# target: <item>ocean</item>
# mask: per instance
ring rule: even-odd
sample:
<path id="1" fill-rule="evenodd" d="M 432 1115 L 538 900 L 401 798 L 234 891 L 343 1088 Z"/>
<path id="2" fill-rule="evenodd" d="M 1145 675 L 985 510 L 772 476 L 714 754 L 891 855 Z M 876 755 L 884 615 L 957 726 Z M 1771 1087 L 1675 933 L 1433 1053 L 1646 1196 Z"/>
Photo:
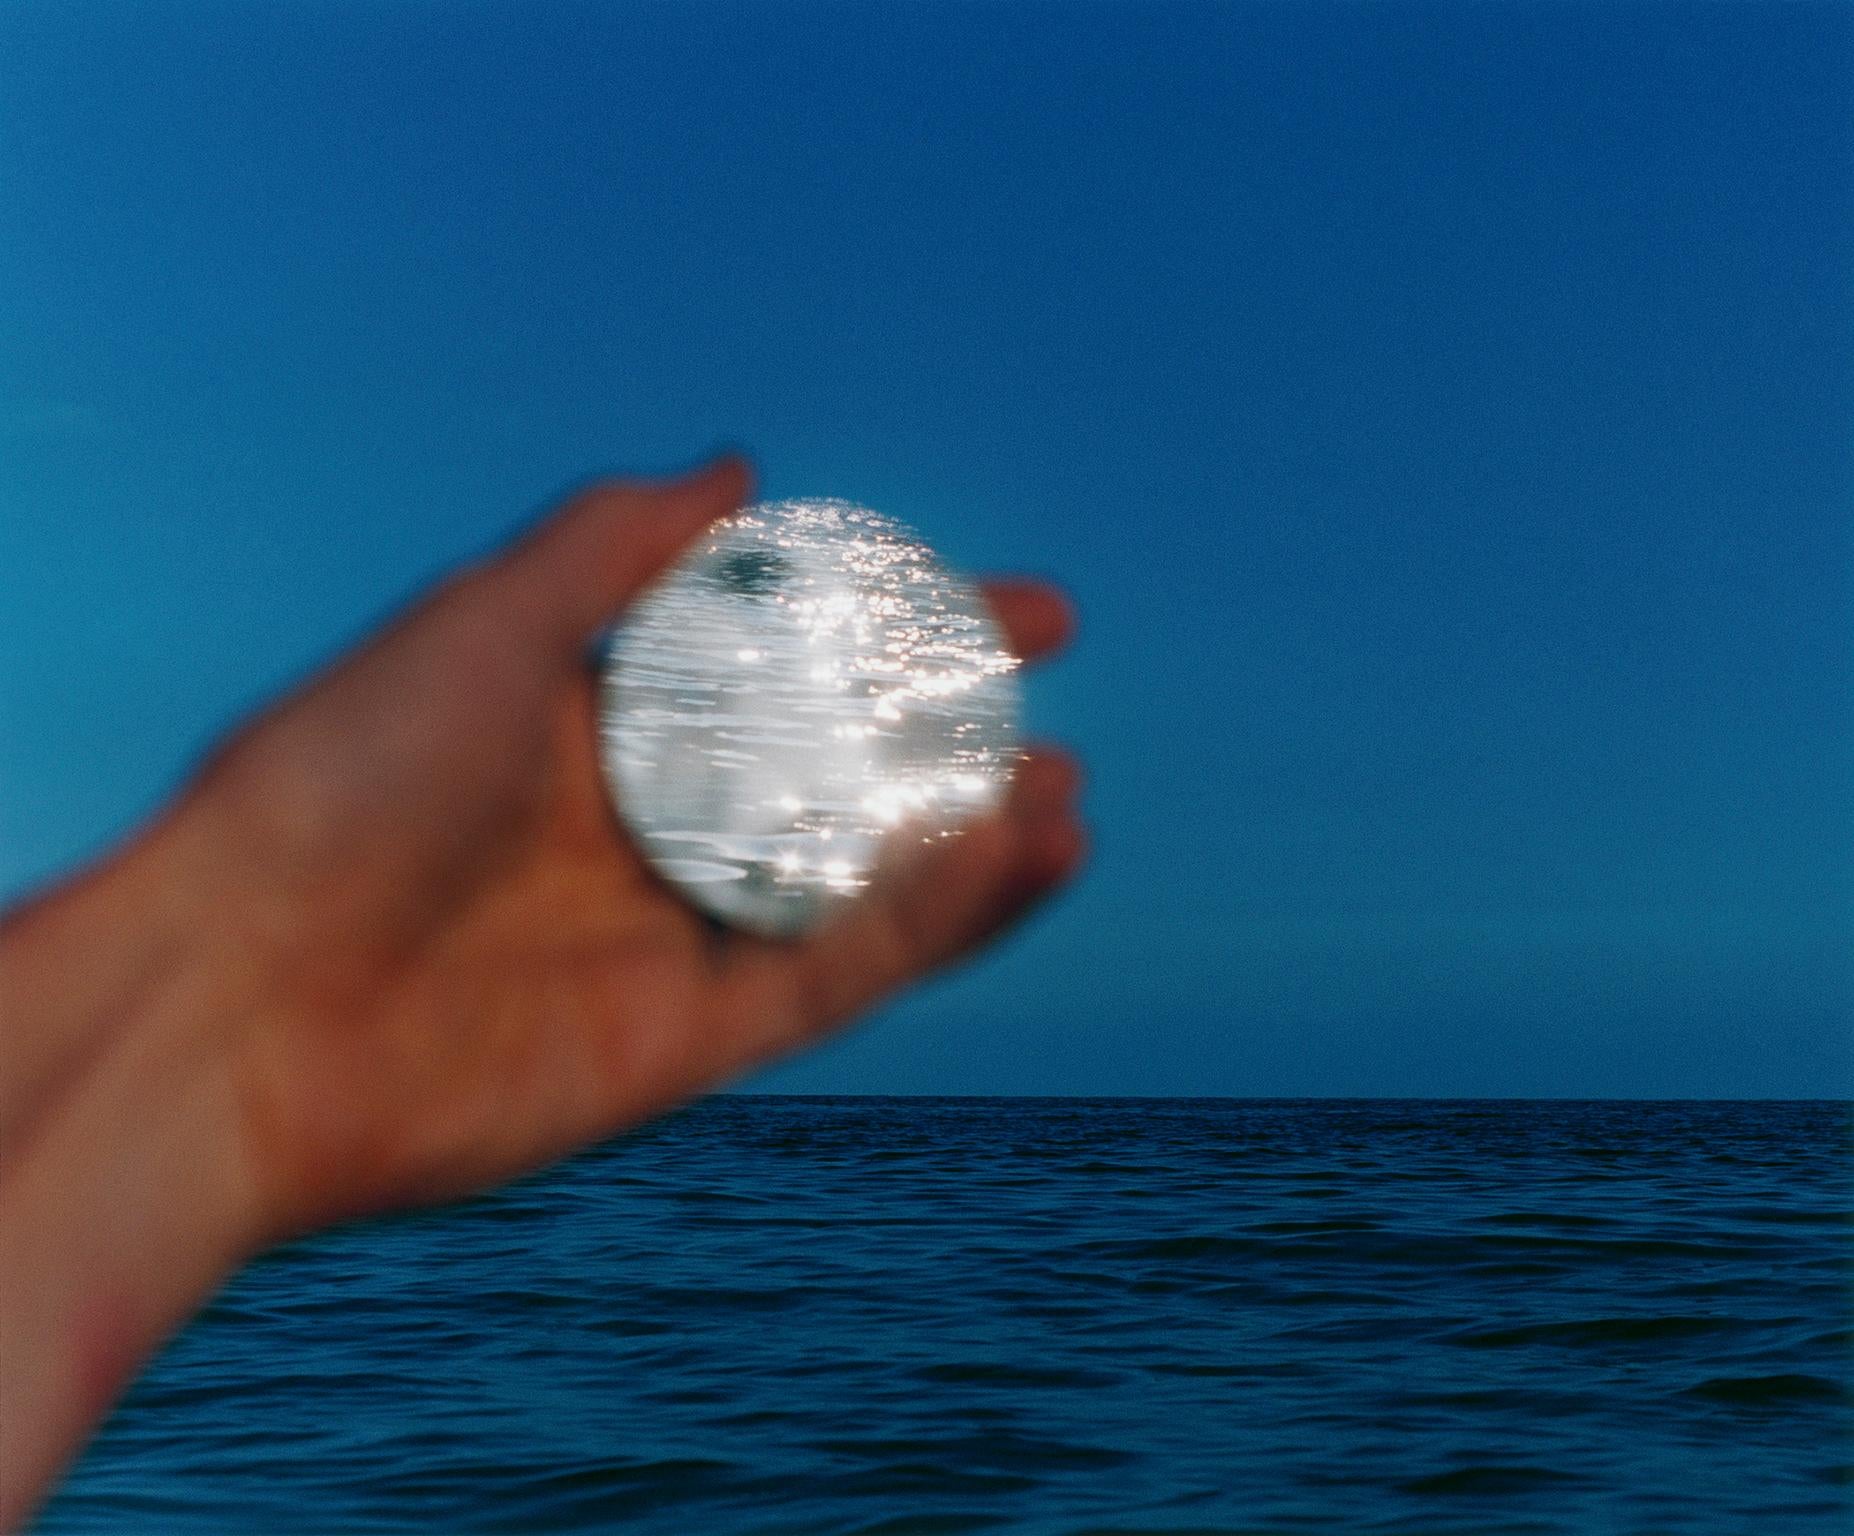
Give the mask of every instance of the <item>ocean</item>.
<path id="1" fill-rule="evenodd" d="M 471 1204 L 338 1230 L 269 1254 L 251 1266 L 151 1365 L 41 1517 L 44 1532 L 1218 1532 L 1837 1533 L 1854 1530 L 1854 1107 L 1846 1103 L 918 1099 L 720 1096 Z"/>

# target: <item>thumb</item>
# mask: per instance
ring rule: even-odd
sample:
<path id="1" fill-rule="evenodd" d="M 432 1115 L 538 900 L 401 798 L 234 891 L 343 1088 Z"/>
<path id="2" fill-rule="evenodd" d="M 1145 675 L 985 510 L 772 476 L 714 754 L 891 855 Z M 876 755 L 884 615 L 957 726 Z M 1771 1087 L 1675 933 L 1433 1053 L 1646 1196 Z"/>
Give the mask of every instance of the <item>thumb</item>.
<path id="1" fill-rule="evenodd" d="M 737 509 L 751 492 L 752 474 L 744 459 L 730 454 L 687 476 L 660 482 L 602 482 L 576 495 L 494 561 L 487 575 L 513 613 L 549 644 L 574 655 L 709 523 Z"/>

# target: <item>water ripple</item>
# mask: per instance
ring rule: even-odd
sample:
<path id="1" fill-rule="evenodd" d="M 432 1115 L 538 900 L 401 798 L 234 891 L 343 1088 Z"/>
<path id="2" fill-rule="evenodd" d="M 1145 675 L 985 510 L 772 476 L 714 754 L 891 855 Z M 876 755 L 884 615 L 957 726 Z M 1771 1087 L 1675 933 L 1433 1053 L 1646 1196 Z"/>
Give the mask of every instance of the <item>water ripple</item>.
<path id="1" fill-rule="evenodd" d="M 801 1533 L 1219 1531 L 1818 1533 L 1853 1529 L 1854 1349 L 1848 1105 L 763 1099 L 721 1097 L 478 1202 L 326 1234 L 255 1262 L 161 1355 L 42 1518 L 46 1532 L 352 1532 L 581 1531 Z"/>

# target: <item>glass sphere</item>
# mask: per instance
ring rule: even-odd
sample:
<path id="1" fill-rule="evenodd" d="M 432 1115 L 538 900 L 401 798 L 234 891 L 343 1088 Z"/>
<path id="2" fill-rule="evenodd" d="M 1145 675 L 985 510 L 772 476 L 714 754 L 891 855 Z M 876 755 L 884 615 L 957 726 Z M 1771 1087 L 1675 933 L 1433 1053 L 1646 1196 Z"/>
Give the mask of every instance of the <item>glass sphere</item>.
<path id="1" fill-rule="evenodd" d="M 976 587 L 948 571 L 904 524 L 844 500 L 806 499 L 758 504 L 713 525 L 626 613 L 606 645 L 599 688 L 600 745 L 605 777 L 620 816 L 651 866 L 701 910 L 741 929 L 777 937 L 799 934 L 872 881 L 878 860 L 955 833 L 960 822 L 999 803 L 1018 757 L 1019 667 Z"/>

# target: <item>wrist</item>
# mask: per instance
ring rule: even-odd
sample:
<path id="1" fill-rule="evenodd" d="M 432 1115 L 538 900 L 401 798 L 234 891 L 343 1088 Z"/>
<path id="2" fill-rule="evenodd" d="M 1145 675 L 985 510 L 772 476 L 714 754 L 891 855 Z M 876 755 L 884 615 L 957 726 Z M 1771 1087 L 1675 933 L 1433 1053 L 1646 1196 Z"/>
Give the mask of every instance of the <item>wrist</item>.
<path id="1" fill-rule="evenodd" d="M 208 926 L 201 919 L 210 904 L 199 879 L 203 867 L 186 853 L 193 816 L 170 811 L 119 848 L 0 915 L 0 1119 L 0 1145 L 9 1151 L 31 1135 L 33 1124 L 80 1084 L 128 1028 L 137 1026 L 176 977 L 194 965 Z"/>
<path id="2" fill-rule="evenodd" d="M 132 1003 L 97 1029 L 48 1097 L 10 1135 L 0 1179 L 0 1432 L 8 1448 L 0 1474 L 0 1530 L 20 1521 L 52 1473 L 108 1407 L 135 1369 L 264 1239 L 264 1221 L 242 1150 L 223 1022 L 237 1003 L 204 968 L 188 963 L 185 950 L 161 941 L 140 957 Z M 111 931 L 105 927 L 95 942 L 107 947 Z"/>

